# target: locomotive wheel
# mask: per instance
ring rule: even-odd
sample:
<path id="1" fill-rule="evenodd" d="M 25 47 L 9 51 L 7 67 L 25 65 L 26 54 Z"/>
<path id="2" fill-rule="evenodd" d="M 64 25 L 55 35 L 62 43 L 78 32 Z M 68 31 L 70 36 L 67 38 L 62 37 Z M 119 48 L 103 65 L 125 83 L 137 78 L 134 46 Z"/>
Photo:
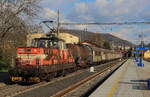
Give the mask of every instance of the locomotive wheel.
<path id="1" fill-rule="evenodd" d="M 51 73 L 47 74 L 47 76 L 45 80 L 48 82 L 52 80 L 51 79 L 55 78 L 56 76 L 56 72 Z"/>
<path id="2" fill-rule="evenodd" d="M 62 76 L 65 72 L 64 70 L 60 70 L 62 71 L 57 71 L 57 73 L 56 77 Z"/>
<path id="3" fill-rule="evenodd" d="M 41 81 L 42 81 L 46 80 L 47 76 L 46 75 L 48 74 L 43 73 L 42 75 L 41 73 L 39 77 Z"/>
<path id="4" fill-rule="evenodd" d="M 78 70 L 77 67 L 74 67 L 73 70 L 73 72 L 76 72 Z"/>
<path id="5" fill-rule="evenodd" d="M 62 76 L 65 77 L 66 75 L 67 70 L 63 70 L 62 72 Z"/>
<path id="6" fill-rule="evenodd" d="M 70 68 L 68 71 L 68 73 L 70 73 L 74 72 L 74 68 Z"/>

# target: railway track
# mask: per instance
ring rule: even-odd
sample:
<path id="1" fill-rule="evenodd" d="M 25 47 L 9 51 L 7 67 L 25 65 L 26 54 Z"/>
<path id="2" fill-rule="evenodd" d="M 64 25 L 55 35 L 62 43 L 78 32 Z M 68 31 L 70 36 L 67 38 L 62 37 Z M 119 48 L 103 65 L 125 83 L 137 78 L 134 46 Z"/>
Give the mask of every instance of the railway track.
<path id="1" fill-rule="evenodd" d="M 68 96 L 67 94 L 68 94 L 74 90 L 80 87 L 84 84 L 87 83 L 87 82 L 92 80 L 99 76 L 104 74 L 106 71 L 111 70 L 118 68 L 118 66 L 116 66 L 115 62 L 114 64 L 110 65 L 101 71 L 89 76 L 88 77 L 73 85 L 63 90 L 52 96 L 53 97 L 71 97 L 71 95 Z M 125 62 L 124 60 L 123 64 Z M 114 67 L 115 65 L 116 67 Z M 75 95 L 73 96 L 75 97 Z M 77 96 L 79 97 L 79 95 Z M 82 94 L 83 96 L 83 93 Z"/>
<path id="2" fill-rule="evenodd" d="M 60 77 L 52 79 L 50 82 L 42 82 L 35 84 L 25 84 L 27 83 L 17 84 L 8 85 L 1 87 L 0 88 L 0 97 L 10 97 L 18 95 L 22 93 L 30 91 L 34 89 L 42 87 L 55 82 L 56 81 L 62 80 L 66 78 L 70 77 L 76 74 L 78 74 L 82 72 L 84 72 L 84 70 L 79 70 L 78 72 L 72 73 L 71 74 L 64 77 Z"/>
<path id="3" fill-rule="evenodd" d="M 61 78 L 58 80 L 53 81 L 45 84 L 46 85 L 37 86 L 36 88 L 32 88 L 19 93 L 14 94 L 16 95 L 12 95 L 10 96 L 21 97 L 44 97 L 42 96 L 47 97 L 53 96 L 56 97 L 60 97 L 60 96 L 70 92 L 71 91 L 75 88 L 79 86 L 83 83 L 84 83 L 89 80 L 93 77 L 95 77 L 101 73 L 99 72 L 104 72 L 106 68 L 107 68 L 108 71 L 108 68 L 107 67 L 111 64 L 116 64 L 116 60 L 115 62 L 110 62 L 109 64 L 107 63 L 108 64 L 103 64 L 95 67 L 97 71 L 97 73 L 90 73 L 89 70 L 90 69 L 82 70 L 79 72 L 73 73 L 73 74 L 63 78 Z M 68 91 L 66 92 L 64 92 L 64 91 Z M 77 83 L 80 82 L 82 83 Z M 63 89 L 68 89 L 66 90 Z M 68 88 L 69 86 L 69 90 Z M 70 88 L 71 86 L 71 90 Z M 62 94 L 62 90 L 63 92 Z"/>
<path id="4" fill-rule="evenodd" d="M 23 91 L 30 90 L 28 89 L 34 88 L 38 86 L 40 86 L 44 84 L 46 82 L 41 82 L 41 83 L 29 85 L 21 85 L 17 84 L 5 86 L 0 88 L 0 97 L 10 97 L 14 95 L 22 92 Z"/>

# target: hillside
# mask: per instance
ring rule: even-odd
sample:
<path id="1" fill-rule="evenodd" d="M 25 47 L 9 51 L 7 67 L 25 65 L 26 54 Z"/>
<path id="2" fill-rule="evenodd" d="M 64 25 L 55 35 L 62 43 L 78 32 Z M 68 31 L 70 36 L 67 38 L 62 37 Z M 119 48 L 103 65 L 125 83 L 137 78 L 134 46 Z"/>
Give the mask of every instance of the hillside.
<path id="1" fill-rule="evenodd" d="M 130 42 L 126 40 L 124 40 L 115 36 L 114 36 L 111 34 L 105 33 L 101 33 L 101 35 L 105 40 L 110 42 L 111 44 L 118 45 L 119 46 L 120 45 L 131 46 L 134 45 Z"/>
<path id="2" fill-rule="evenodd" d="M 96 33 L 87 31 L 79 30 L 71 30 L 61 29 L 60 31 L 61 33 L 64 32 L 72 34 L 79 37 L 80 39 L 80 41 L 89 41 L 94 43 L 102 47 L 104 47 L 104 43 L 107 42 L 112 45 L 117 46 L 130 46 L 134 45 L 130 42 L 126 40 L 124 40 L 122 39 L 107 33 L 108 34 L 104 33 Z"/>
<path id="3" fill-rule="evenodd" d="M 103 46 L 105 39 L 103 39 L 103 37 L 98 33 L 91 32 L 87 31 L 79 30 L 70 30 L 62 29 L 61 28 L 60 33 L 64 32 L 72 34 L 79 37 L 80 38 L 80 42 L 87 41 L 87 42 L 91 42 L 99 46 L 103 47 Z"/>

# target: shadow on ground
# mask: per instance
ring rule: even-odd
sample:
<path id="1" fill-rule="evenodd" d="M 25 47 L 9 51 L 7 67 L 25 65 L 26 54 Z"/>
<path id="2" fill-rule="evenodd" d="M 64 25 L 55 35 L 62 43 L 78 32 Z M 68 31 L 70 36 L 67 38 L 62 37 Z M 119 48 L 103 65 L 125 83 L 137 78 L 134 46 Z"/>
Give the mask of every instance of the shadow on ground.
<path id="1" fill-rule="evenodd" d="M 149 81 L 145 80 L 132 80 L 130 81 L 138 84 L 133 85 L 132 88 L 138 90 L 148 90 L 148 87 L 147 82 Z"/>
<path id="2" fill-rule="evenodd" d="M 137 85 L 133 85 L 132 88 L 138 90 L 149 90 L 147 84 L 141 84 Z"/>
<path id="3" fill-rule="evenodd" d="M 147 80 L 132 80 L 128 82 L 120 82 L 120 84 L 128 84 L 132 85 L 132 89 L 141 90 L 150 90 L 148 89 Z"/>

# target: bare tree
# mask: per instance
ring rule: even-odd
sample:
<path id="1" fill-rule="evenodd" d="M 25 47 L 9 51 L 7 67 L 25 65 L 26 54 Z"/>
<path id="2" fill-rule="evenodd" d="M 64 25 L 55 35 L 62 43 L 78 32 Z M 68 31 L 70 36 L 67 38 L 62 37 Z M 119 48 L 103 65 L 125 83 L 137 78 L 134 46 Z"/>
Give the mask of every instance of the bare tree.
<path id="1" fill-rule="evenodd" d="M 7 50 L 7 57 L 13 55 L 15 52 L 16 47 L 21 45 L 25 45 L 26 34 L 29 32 L 30 28 L 24 19 L 25 18 L 31 18 L 37 16 L 37 15 L 40 10 L 40 8 L 38 4 L 41 1 L 37 0 L 0 0 L 0 49 L 3 51 L 0 53 L 6 53 Z"/>
<path id="2" fill-rule="evenodd" d="M 10 32 L 12 29 L 24 27 L 22 28 L 26 27 L 23 25 L 25 24 L 21 22 L 17 22 L 20 20 L 18 18 L 18 21 L 16 17 L 20 17 L 21 18 L 25 16 L 27 16 L 32 17 L 38 15 L 36 14 L 39 10 L 39 6 L 37 6 L 39 1 L 37 0 L 1 0 L 0 3 L 0 29 L 1 27 L 0 32 L 0 37 L 1 39 L 5 38 L 6 34 Z"/>

